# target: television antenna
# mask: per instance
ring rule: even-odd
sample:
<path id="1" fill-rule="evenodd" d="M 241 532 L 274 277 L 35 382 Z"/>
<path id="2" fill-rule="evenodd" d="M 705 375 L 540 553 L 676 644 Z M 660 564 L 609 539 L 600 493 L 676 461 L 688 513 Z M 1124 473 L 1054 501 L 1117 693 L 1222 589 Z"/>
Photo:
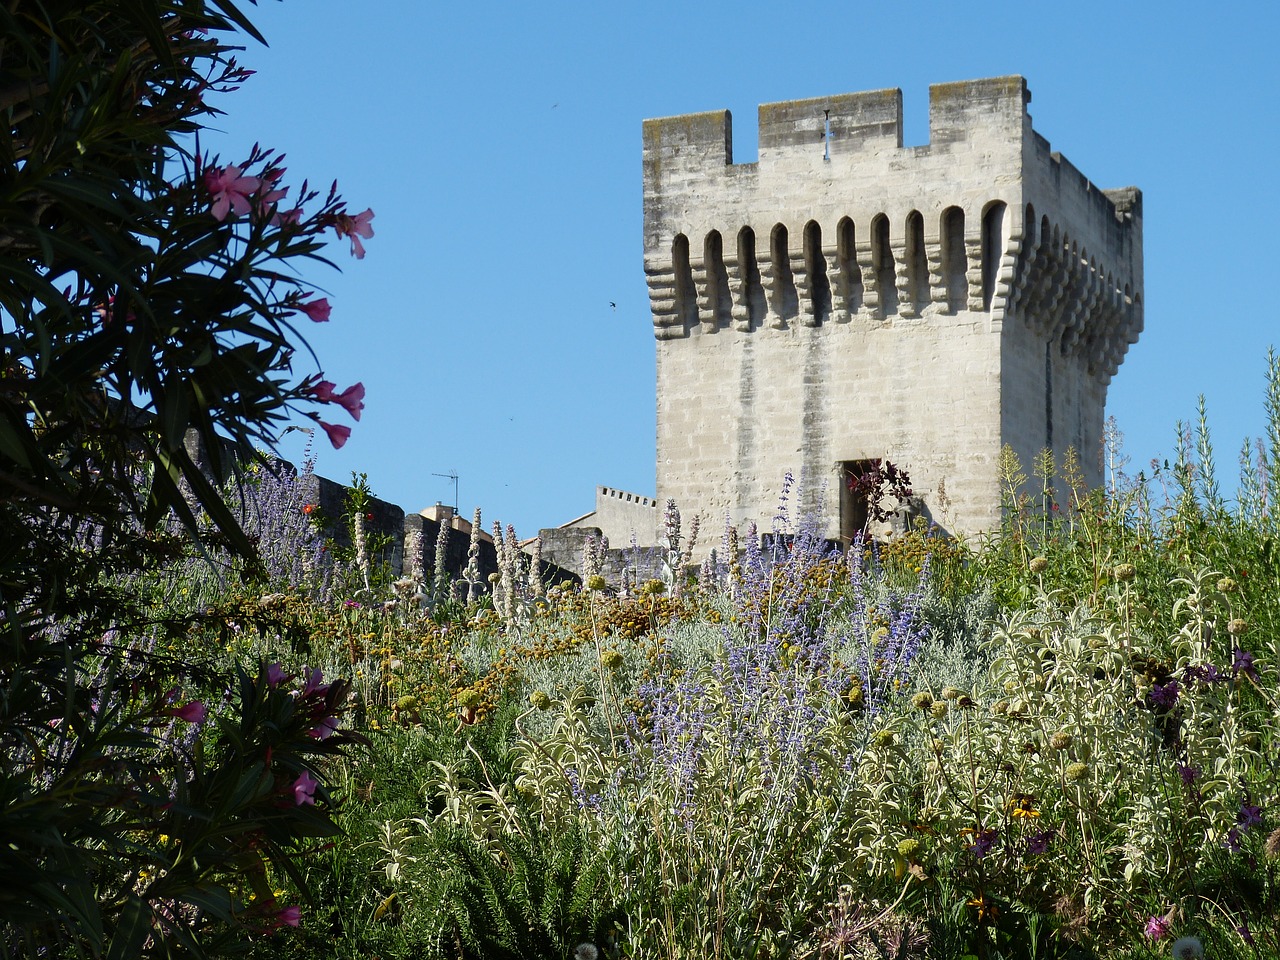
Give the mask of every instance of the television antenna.
<path id="1" fill-rule="evenodd" d="M 434 473 L 431 475 L 453 480 L 454 489 L 454 500 L 453 507 L 454 515 L 458 516 L 458 486 L 459 476 L 455 469 L 447 473 Z"/>

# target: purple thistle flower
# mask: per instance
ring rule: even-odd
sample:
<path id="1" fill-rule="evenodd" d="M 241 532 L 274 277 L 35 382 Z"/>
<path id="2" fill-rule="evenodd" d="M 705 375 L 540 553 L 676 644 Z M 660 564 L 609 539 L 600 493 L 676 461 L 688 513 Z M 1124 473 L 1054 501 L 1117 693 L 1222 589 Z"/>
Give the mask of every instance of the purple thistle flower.
<path id="1" fill-rule="evenodd" d="M 1168 935 L 1171 925 L 1169 920 L 1161 916 L 1150 916 L 1145 925 L 1144 931 L 1147 938 L 1153 941 L 1159 940 Z"/>

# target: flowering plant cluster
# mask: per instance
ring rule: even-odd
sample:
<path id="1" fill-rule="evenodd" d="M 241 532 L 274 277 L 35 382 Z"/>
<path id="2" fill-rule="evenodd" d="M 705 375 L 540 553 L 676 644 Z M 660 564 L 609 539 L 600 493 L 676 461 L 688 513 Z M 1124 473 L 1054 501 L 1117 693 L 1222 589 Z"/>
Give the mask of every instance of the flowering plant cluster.
<path id="1" fill-rule="evenodd" d="M 1114 559 L 1096 580 L 1063 578 L 1063 544 L 1045 542 L 1021 568 L 1026 600 L 1006 609 L 940 593 L 929 572 L 934 553 L 923 556 L 921 584 L 904 592 L 868 543 L 836 555 L 812 530 L 779 522 L 767 537 L 737 533 L 744 550 L 709 577 L 685 581 L 674 618 L 642 629 L 629 644 L 601 614 L 616 602 L 644 610 L 656 597 L 644 591 L 604 602 L 604 593 L 548 594 L 549 611 L 528 628 L 548 631 L 588 612 L 582 644 L 562 647 L 527 635 L 524 641 L 555 661 L 523 663 L 502 649 L 501 685 L 485 687 L 477 732 L 518 710 L 513 732 L 494 753 L 438 761 L 424 782 L 429 812 L 404 820 L 398 848 L 425 850 L 446 835 L 481 859 L 445 860 L 447 876 L 513 863 L 513 880 L 538 866 L 512 860 L 533 831 L 582 838 L 613 866 L 602 880 L 580 850 L 580 874 L 611 921 L 592 940 L 605 956 L 1024 956 L 1145 957 L 1150 946 L 1180 956 L 1268 956 L 1280 911 L 1280 891 L 1265 878 L 1279 851 L 1275 643 L 1257 636 L 1260 598 L 1245 591 L 1239 562 L 1220 572 L 1191 550 L 1160 571 Z M 474 950 L 497 951 L 503 937 L 475 932 L 492 913 L 470 894 L 438 920 L 443 936 L 466 916 Z M 391 888 L 423 912 L 441 888 L 422 869 L 408 869 Z M 458 660 L 483 673 L 487 639 L 476 629 L 449 639 Z M 1132 531 L 1102 529 L 1074 550 L 1119 550 Z M 512 888 L 501 895 L 505 910 L 539 912 Z M 1085 522 L 1069 498 L 1053 525 Z M 412 723 L 430 725 L 424 699 L 417 699 Z M 946 580 L 953 591 L 974 574 L 958 568 Z"/>

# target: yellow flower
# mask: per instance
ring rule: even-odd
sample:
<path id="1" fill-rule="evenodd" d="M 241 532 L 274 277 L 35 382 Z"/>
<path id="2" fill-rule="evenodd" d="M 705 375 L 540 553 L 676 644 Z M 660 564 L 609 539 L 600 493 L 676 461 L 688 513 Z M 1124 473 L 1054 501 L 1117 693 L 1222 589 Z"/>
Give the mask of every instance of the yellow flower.
<path id="1" fill-rule="evenodd" d="M 969 906 L 976 908 L 978 919 L 981 920 L 995 919 L 999 915 L 999 911 L 993 902 L 988 900 L 984 896 L 981 895 L 968 901 Z"/>
<path id="2" fill-rule="evenodd" d="M 1009 802 L 1011 816 L 1015 818 L 1040 818 L 1040 812 L 1034 808 L 1034 797 L 1028 794 L 1018 793 L 1013 796 Z"/>

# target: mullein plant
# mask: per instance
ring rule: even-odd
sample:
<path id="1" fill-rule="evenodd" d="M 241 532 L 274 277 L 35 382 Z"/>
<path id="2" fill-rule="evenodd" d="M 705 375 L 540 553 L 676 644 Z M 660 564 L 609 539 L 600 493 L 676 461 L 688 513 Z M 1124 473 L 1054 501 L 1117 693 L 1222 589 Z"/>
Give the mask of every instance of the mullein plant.
<path id="1" fill-rule="evenodd" d="M 431 591 L 434 602 L 439 603 L 449 591 L 448 569 L 447 565 L 449 540 L 451 531 L 451 520 L 443 517 L 439 522 L 437 537 L 434 550 L 434 566 Z"/>
<path id="2" fill-rule="evenodd" d="M 463 582 L 466 587 L 465 603 L 469 606 L 477 602 L 483 590 L 483 585 L 480 574 L 480 548 L 482 525 L 482 515 L 481 508 L 477 507 L 474 512 L 469 540 L 467 565 L 463 577 Z"/>
<path id="3" fill-rule="evenodd" d="M 687 541 L 682 536 L 682 518 L 675 499 L 668 499 L 665 504 L 663 523 L 664 550 L 662 557 L 661 578 L 667 589 L 674 596 L 678 596 L 684 591 L 686 571 L 691 564 L 696 547 L 700 528 L 700 518 L 696 516 L 690 521 Z"/>
<path id="4" fill-rule="evenodd" d="M 543 577 L 541 554 L 542 542 L 540 537 L 534 539 L 531 546 L 528 575 L 528 589 L 530 597 L 535 601 L 544 598 L 546 592 Z"/>
<path id="5" fill-rule="evenodd" d="M 508 632 L 517 631 L 527 622 L 532 610 L 532 602 L 535 597 L 534 585 L 542 580 L 532 572 L 529 560 L 522 550 L 513 525 L 508 524 L 504 533 L 501 523 L 494 521 L 493 534 L 499 570 L 490 579 L 495 583 L 494 606 Z"/>
<path id="6" fill-rule="evenodd" d="M 586 590 L 593 577 L 603 577 L 606 565 L 606 560 L 609 549 L 609 543 L 608 536 L 599 537 L 589 536 L 584 539 L 581 557 L 581 572 L 583 589 Z"/>

